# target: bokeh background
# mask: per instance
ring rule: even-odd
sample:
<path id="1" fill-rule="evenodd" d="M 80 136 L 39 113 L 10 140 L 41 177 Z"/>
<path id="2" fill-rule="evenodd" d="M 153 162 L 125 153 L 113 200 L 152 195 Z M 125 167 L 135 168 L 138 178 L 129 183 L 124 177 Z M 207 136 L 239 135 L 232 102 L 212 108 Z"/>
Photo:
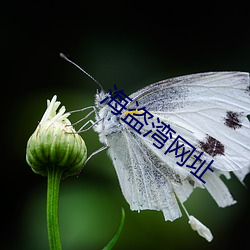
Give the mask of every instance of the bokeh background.
<path id="1" fill-rule="evenodd" d="M 100 82 L 106 90 L 112 89 L 114 84 L 128 94 L 151 83 L 171 77 L 198 72 L 228 70 L 250 71 L 249 17 L 247 6 L 234 2 L 219 6 L 217 1 L 186 3 L 155 2 L 115 1 L 81 1 L 44 1 L 38 2 L 13 1 L 1 3 L 1 42 L 1 100 L 2 164 L 1 193 L 3 198 L 1 204 L 2 217 L 1 222 L 1 249 L 47 250 L 48 246 L 46 226 L 46 178 L 33 173 L 25 161 L 26 142 L 35 129 L 46 107 L 46 100 L 56 94 L 68 111 L 93 105 L 97 85 L 88 77 L 59 57 L 59 52 L 64 52 Z M 223 209 L 218 207 L 208 193 L 203 190 L 196 190 L 186 203 L 187 210 L 210 228 L 214 236 L 214 240 L 210 244 L 190 229 L 186 215 L 173 222 L 165 222 L 161 212 L 153 211 L 132 212 L 122 196 L 114 168 L 104 151 L 90 160 L 79 177 L 71 177 L 62 181 L 60 193 L 60 225 L 63 250 L 102 249 L 111 238 L 119 224 L 122 206 L 126 211 L 126 219 L 122 233 L 114 249 L 225 249 L 235 245 L 239 249 L 249 249 L 249 197 L 250 176 L 245 179 L 246 188 L 234 178 L 225 181 L 238 202 L 233 206 Z M 102 146 L 94 132 L 90 131 L 82 134 L 87 145 L 89 154 Z M 76 121 L 84 114 L 75 114 L 70 120 Z"/>

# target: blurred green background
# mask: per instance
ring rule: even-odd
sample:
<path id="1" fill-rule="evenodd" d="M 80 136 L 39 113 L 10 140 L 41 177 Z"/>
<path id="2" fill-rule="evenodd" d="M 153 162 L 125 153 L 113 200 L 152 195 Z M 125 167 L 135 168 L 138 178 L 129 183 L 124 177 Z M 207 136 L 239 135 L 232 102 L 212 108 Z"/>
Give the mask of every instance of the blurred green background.
<path id="1" fill-rule="evenodd" d="M 228 70 L 250 71 L 249 20 L 247 10 L 244 6 L 235 4 L 223 6 L 211 2 L 207 5 L 197 6 L 165 3 L 149 2 L 139 3 L 130 1 L 94 2 L 56 1 L 28 2 L 21 1 L 1 4 L 1 41 L 2 123 L 2 197 L 2 218 L 1 249 L 47 250 L 48 246 L 46 226 L 46 178 L 34 174 L 25 161 L 26 142 L 35 129 L 46 107 L 46 100 L 56 94 L 68 111 L 92 105 L 97 87 L 93 81 L 59 57 L 59 52 L 64 52 L 100 82 L 107 91 L 115 84 L 128 95 L 148 84 L 171 77 L 198 72 Z M 210 228 L 215 238 L 209 243 L 192 231 L 185 216 L 173 222 L 165 222 L 161 212 L 153 211 L 132 212 L 122 196 L 114 168 L 106 153 L 102 152 L 90 160 L 79 177 L 70 177 L 62 181 L 60 195 L 60 225 L 63 250 L 101 249 L 111 239 L 119 223 L 121 215 L 121 206 L 125 209 L 126 215 L 125 224 L 121 235 L 114 249 L 215 249 L 228 248 L 234 245 L 241 249 L 248 249 L 247 245 L 249 234 L 249 191 L 234 178 L 225 181 L 238 202 L 236 205 L 223 209 L 218 207 L 206 191 L 197 189 L 186 203 L 187 210 Z M 93 130 L 82 134 L 87 146 L 89 154 L 102 146 Z M 76 114 L 71 117 L 71 121 L 77 121 L 82 114 Z M 250 187 L 250 176 L 245 180 L 246 186 Z"/>

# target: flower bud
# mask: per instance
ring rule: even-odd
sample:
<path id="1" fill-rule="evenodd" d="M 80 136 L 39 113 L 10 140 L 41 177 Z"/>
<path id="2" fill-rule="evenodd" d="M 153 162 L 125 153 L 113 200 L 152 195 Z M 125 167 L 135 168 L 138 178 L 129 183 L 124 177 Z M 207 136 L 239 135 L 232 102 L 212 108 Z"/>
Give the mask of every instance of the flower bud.
<path id="1" fill-rule="evenodd" d="M 61 102 L 56 101 L 57 96 L 54 96 L 51 101 L 47 100 L 47 109 L 44 114 L 41 121 L 34 132 L 29 139 L 27 145 L 26 158 L 27 162 L 31 167 L 34 172 L 46 176 L 51 167 L 55 169 L 55 170 L 62 171 L 62 177 L 65 177 L 77 174 L 86 160 L 87 156 L 87 150 L 84 142 L 80 135 L 76 133 L 70 122 L 67 118 L 71 113 L 65 113 L 66 109 L 63 105 L 57 114 L 56 112 Z"/>

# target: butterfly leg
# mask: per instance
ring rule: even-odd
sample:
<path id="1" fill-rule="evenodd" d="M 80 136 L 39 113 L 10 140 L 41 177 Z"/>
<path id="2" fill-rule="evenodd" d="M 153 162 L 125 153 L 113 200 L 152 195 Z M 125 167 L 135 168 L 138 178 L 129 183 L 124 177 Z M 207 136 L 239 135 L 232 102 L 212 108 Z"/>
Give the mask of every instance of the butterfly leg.
<path id="1" fill-rule="evenodd" d="M 87 162 L 95 155 L 108 148 L 108 146 L 102 146 L 102 147 L 90 154 L 90 155 L 86 160 L 84 164 L 85 166 Z"/>
<path id="2" fill-rule="evenodd" d="M 86 107 L 78 110 L 71 111 L 70 114 L 78 112 L 82 112 L 89 109 L 92 109 L 89 113 L 79 120 L 73 124 L 72 125 L 74 126 L 80 123 L 85 120 L 89 117 L 91 116 L 94 112 L 96 116 L 97 114 L 95 106 L 88 106 L 90 107 Z M 96 122 L 92 121 L 93 120 L 89 120 L 81 126 L 78 130 L 77 133 L 79 133 L 87 131 L 92 128 L 95 124 L 99 122 L 100 120 Z M 91 126 L 86 129 L 83 128 L 85 127 L 89 124 L 91 123 Z"/>
<path id="3" fill-rule="evenodd" d="M 81 127 L 80 128 L 77 132 L 78 133 L 86 132 L 87 131 L 97 124 L 97 123 L 101 121 L 103 119 L 101 119 L 95 122 L 91 120 L 88 121 Z M 82 128 L 86 127 L 86 124 L 87 126 L 90 122 L 92 125 L 85 129 Z"/>
<path id="4" fill-rule="evenodd" d="M 95 113 L 96 115 L 96 108 L 93 106 L 88 106 L 90 107 L 86 107 L 78 110 L 71 111 L 70 114 L 78 112 L 82 112 L 89 109 L 92 109 L 88 114 L 72 125 L 75 125 L 79 123 L 88 118 L 91 114 Z"/>
<path id="5" fill-rule="evenodd" d="M 88 157 L 84 163 L 84 164 L 77 174 L 78 177 L 83 168 L 90 159 L 95 155 L 108 148 L 108 146 L 104 146 L 95 151 L 91 153 L 89 157 Z"/>

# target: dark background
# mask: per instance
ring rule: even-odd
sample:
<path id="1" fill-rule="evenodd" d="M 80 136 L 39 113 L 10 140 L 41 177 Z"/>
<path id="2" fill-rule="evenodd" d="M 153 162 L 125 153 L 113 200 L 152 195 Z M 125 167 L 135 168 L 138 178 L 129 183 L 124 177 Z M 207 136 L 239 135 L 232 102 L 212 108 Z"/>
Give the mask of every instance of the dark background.
<path id="1" fill-rule="evenodd" d="M 214 1 L 191 4 L 164 2 L 106 1 L 76 2 L 44 1 L 32 3 L 21 1 L 1 4 L 1 76 L 2 149 L 2 218 L 1 243 L 4 249 L 48 249 L 45 208 L 46 200 L 46 178 L 33 173 L 25 161 L 26 142 L 35 129 L 46 107 L 46 99 L 51 99 L 55 93 L 68 111 L 92 105 L 97 87 L 93 81 L 59 57 L 59 52 L 64 52 L 100 82 L 105 89 L 113 88 L 114 83 L 128 95 L 147 84 L 170 77 L 199 72 L 229 70 L 249 71 L 250 65 L 249 20 L 248 7 L 236 2 L 228 3 L 220 6 Z M 236 205 L 223 209 L 218 207 L 206 191 L 197 189 L 186 203 L 187 210 L 199 219 L 211 229 L 214 239 L 210 244 L 190 229 L 185 215 L 174 222 L 165 222 L 161 212 L 153 211 L 131 212 L 121 193 L 114 169 L 104 151 L 89 161 L 79 178 L 71 177 L 62 181 L 60 196 L 60 224 L 63 249 L 77 250 L 84 249 L 101 249 L 112 237 L 120 221 L 121 207 L 125 208 L 126 216 L 125 225 L 115 249 L 213 249 L 228 248 L 234 245 L 241 249 L 248 249 L 247 245 L 249 234 L 249 189 L 240 184 L 234 177 L 229 181 L 225 181 L 238 202 Z M 93 131 L 82 134 L 87 145 L 89 154 L 102 146 Z M 80 114 L 71 117 L 72 122 L 79 119 Z M 246 186 L 250 186 L 249 176 L 245 180 Z"/>

